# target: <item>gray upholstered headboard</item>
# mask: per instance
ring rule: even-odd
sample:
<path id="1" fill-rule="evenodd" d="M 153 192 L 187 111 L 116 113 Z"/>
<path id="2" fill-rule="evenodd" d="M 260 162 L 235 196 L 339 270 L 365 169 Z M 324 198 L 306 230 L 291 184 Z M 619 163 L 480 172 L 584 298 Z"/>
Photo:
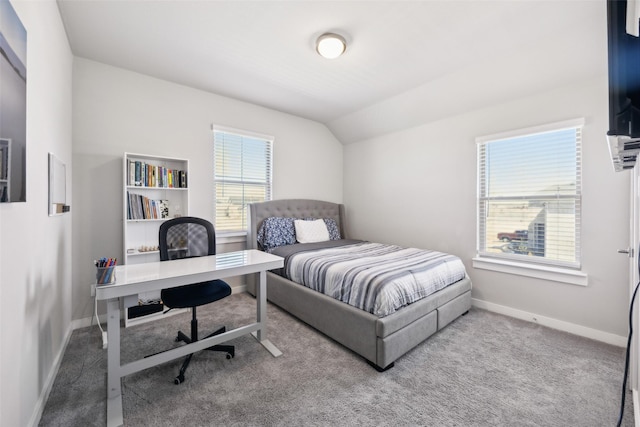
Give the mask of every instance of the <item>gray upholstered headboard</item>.
<path id="1" fill-rule="evenodd" d="M 288 217 L 304 219 L 309 217 L 320 218 L 330 218 L 335 220 L 338 227 L 343 238 L 347 237 L 345 228 L 344 217 L 344 205 L 324 201 L 301 199 L 284 199 L 250 204 L 248 211 L 248 222 L 247 249 L 257 249 L 257 232 L 263 220 L 269 217 Z"/>

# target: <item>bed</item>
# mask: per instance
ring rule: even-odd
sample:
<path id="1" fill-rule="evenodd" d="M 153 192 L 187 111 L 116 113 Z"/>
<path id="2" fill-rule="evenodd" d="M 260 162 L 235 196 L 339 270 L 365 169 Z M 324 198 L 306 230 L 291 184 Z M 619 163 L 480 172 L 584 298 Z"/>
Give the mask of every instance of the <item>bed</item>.
<path id="1" fill-rule="evenodd" d="M 471 305 L 471 282 L 466 274 L 459 280 L 419 300 L 381 317 L 294 282 L 274 272 L 267 272 L 268 300 L 361 356 L 380 372 L 392 367 L 397 359 L 436 332 L 467 312 Z M 249 204 L 247 245 L 248 249 L 265 249 L 258 245 L 258 233 L 264 221 L 270 218 L 320 219 L 332 221 L 342 240 L 347 238 L 343 205 L 324 201 L 297 199 L 288 199 Z M 248 280 L 247 291 L 255 296 L 255 280 Z"/>

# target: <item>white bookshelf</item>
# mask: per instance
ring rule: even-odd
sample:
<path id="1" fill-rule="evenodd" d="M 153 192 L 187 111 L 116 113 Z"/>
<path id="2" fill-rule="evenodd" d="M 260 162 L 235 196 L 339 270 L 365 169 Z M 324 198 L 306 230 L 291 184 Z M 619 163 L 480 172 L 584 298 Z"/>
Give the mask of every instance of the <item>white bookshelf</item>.
<path id="1" fill-rule="evenodd" d="M 123 251 L 125 264 L 135 264 L 159 261 L 158 236 L 160 226 L 164 221 L 179 216 L 189 215 L 188 160 L 151 155 L 131 153 L 124 153 L 123 160 Z M 160 292 L 154 292 L 124 298 L 125 327 L 150 321 L 163 316 L 162 311 L 129 319 L 129 308 L 142 304 L 146 301 L 160 299 Z M 185 310 L 173 310 L 167 315 L 181 312 Z"/>

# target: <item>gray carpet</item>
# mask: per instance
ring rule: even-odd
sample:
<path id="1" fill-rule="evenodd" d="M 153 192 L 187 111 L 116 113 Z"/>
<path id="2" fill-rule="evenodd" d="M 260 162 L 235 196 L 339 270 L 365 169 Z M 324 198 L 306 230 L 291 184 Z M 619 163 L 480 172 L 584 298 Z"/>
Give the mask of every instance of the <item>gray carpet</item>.
<path id="1" fill-rule="evenodd" d="M 618 416 L 625 350 L 475 308 L 401 358 L 392 369 L 380 374 L 358 356 L 297 320 L 275 306 L 268 304 L 269 338 L 285 354 L 275 359 L 250 336 L 236 339 L 236 358 L 227 361 L 222 353 L 200 352 L 194 357 L 186 375 L 186 382 L 178 386 L 172 384 L 181 362 L 175 361 L 128 376 L 123 381 L 124 421 L 127 426 L 285 425 L 370 425 L 483 426 L 614 426 Z M 104 426 L 106 417 L 106 350 L 102 350 L 99 328 L 92 326 L 73 333 L 40 422 L 41 426 Z M 177 328 L 188 333 L 190 314 L 184 313 L 147 324 L 122 330 L 122 360 L 127 361 L 172 346 Z M 203 333 L 223 324 L 232 327 L 248 323 L 255 318 L 255 300 L 246 294 L 235 294 L 228 298 L 199 309 L 199 324 Z M 632 402 L 628 392 L 623 426 L 633 426 Z"/>

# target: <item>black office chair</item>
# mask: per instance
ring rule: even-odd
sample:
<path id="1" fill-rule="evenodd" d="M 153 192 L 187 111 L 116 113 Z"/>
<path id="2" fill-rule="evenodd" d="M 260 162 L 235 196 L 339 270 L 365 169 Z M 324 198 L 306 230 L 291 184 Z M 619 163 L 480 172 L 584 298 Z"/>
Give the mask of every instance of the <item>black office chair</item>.
<path id="1" fill-rule="evenodd" d="M 215 234 L 214 226 L 209 221 L 194 217 L 178 217 L 162 223 L 159 230 L 159 238 L 160 260 L 163 261 L 211 255 L 215 255 L 216 251 Z M 231 295 L 231 288 L 227 283 L 221 280 L 215 280 L 161 290 L 161 298 L 163 302 L 169 309 L 178 308 L 192 308 L 191 333 L 190 337 L 179 331 L 175 342 L 183 341 L 187 344 L 198 340 L 198 333 L 196 307 L 216 301 Z M 217 345 L 207 348 L 208 350 L 225 352 L 228 360 L 235 356 L 235 346 L 225 345 Z M 193 353 L 186 357 L 178 375 L 174 381 L 176 385 L 184 382 L 184 375 L 192 357 Z M 226 328 L 224 326 L 207 336 L 206 338 L 226 332 Z"/>

